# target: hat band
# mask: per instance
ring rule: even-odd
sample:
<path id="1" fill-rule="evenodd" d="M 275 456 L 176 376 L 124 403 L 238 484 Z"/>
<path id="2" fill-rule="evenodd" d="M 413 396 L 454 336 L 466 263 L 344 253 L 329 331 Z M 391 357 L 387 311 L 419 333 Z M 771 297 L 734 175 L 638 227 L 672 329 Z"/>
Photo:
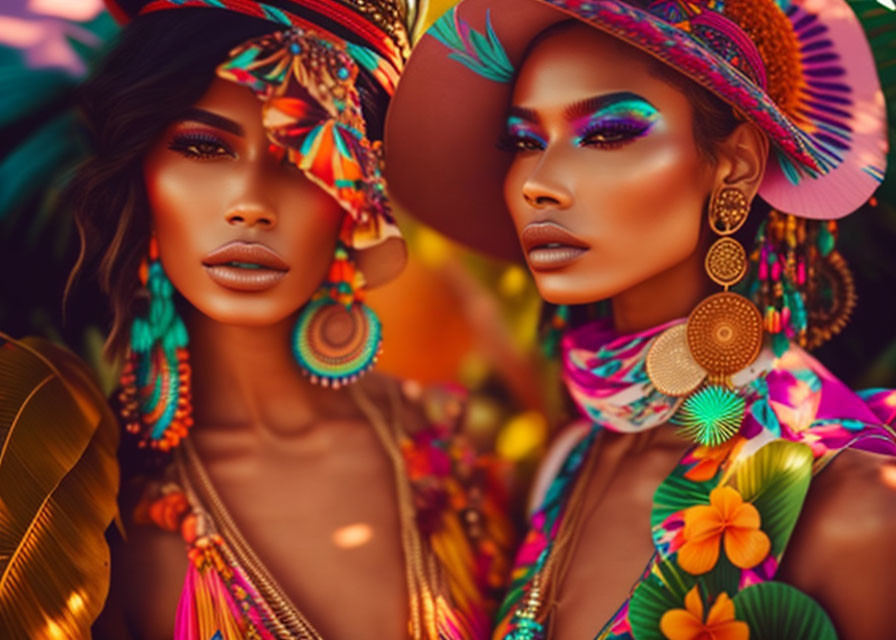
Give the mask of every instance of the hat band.
<path id="1" fill-rule="evenodd" d="M 700 4 L 688 4 L 687 12 L 682 9 L 683 3 L 666 0 L 657 0 L 648 7 L 647 11 L 673 26 L 686 32 L 743 73 L 763 90 L 767 90 L 767 73 L 760 53 L 753 39 L 735 22 L 719 11 Z"/>
<path id="2" fill-rule="evenodd" d="M 347 7 L 333 0 L 292 0 L 298 5 L 332 20 L 343 26 L 356 36 L 388 62 L 396 80 L 404 66 L 402 53 L 385 32 Z M 321 27 L 309 20 L 298 15 L 274 6 L 252 0 L 154 0 L 143 7 L 137 15 L 143 15 L 163 10 L 182 8 L 207 8 L 224 9 L 287 26 L 319 31 Z"/>

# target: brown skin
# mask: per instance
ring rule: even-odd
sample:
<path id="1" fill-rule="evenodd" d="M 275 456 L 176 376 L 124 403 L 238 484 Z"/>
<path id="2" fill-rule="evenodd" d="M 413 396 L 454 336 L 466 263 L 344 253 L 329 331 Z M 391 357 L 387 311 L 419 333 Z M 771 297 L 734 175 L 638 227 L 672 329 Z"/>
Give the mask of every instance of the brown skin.
<path id="1" fill-rule="evenodd" d="M 332 391 L 308 383 L 290 354 L 290 333 L 299 310 L 321 283 L 330 263 L 343 213 L 335 201 L 293 168 L 282 166 L 267 153 L 268 142 L 260 118 L 261 102 L 247 89 L 217 78 L 196 106 L 241 126 L 242 136 L 196 121 L 174 122 L 145 160 L 145 178 L 162 262 L 168 276 L 190 305 L 186 315 L 194 376 L 195 446 L 214 484 L 242 533 L 290 598 L 325 638 L 406 638 L 408 610 L 398 512 L 392 467 L 375 433 L 346 390 Z M 184 544 L 177 534 L 132 525 L 124 512 L 128 541 L 115 549 L 111 605 L 99 625 L 99 637 L 126 638 L 125 624 L 137 638 L 152 640 L 170 638 L 187 563 Z M 239 292 L 221 286 L 210 278 L 201 262 L 208 252 L 232 240 L 260 242 L 277 252 L 290 267 L 286 276 L 265 292 Z M 200 130 L 223 142 L 228 151 L 212 159 L 189 157 L 169 148 L 172 137 L 184 130 Z M 371 375 L 360 384 L 389 417 L 384 381 Z M 370 536 L 356 547 L 340 544 L 337 532 L 352 525 L 363 525 Z M 399 417 L 412 428 L 423 418 L 410 408 Z"/>
<path id="2" fill-rule="evenodd" d="M 199 311 L 219 322 L 244 326 L 268 326 L 295 313 L 319 286 L 331 262 L 343 210 L 333 198 L 311 182 L 295 166 L 280 162 L 267 150 L 268 144 L 260 118 L 261 102 L 247 89 L 223 79 L 216 79 L 194 108 L 212 112 L 240 124 L 244 136 L 209 124 L 189 120 L 172 123 L 149 153 L 144 163 L 144 177 L 163 267 L 177 290 Z M 262 295 L 230 290 L 212 280 L 201 265 L 208 253 L 233 240 L 262 243 L 279 254 L 290 267 L 285 277 Z M 168 146 L 191 143 L 207 157 L 188 156 Z"/>
<path id="3" fill-rule="evenodd" d="M 764 175 L 768 139 L 752 125 L 742 124 L 720 147 L 714 162 L 699 153 L 693 137 L 691 105 L 680 91 L 649 73 L 645 55 L 585 26 L 577 26 L 539 42 L 524 62 L 514 88 L 513 105 L 533 111 L 542 143 L 516 153 L 505 183 L 505 198 L 519 232 L 530 222 L 551 221 L 560 224 L 584 242 L 588 249 L 568 266 L 548 271 L 532 268 L 536 283 L 544 298 L 560 305 L 612 299 L 614 323 L 619 332 L 639 331 L 685 315 L 711 290 L 702 266 L 708 239 L 700 235 L 709 195 L 726 187 L 737 187 L 752 200 Z M 845 640 L 878 640 L 883 630 L 896 628 L 896 611 L 888 602 L 895 585 L 893 540 L 896 535 L 896 498 L 893 481 L 886 482 L 888 463 L 882 457 L 850 451 L 841 456 L 813 485 L 779 577 L 820 600 Z M 598 632 L 627 596 L 653 551 L 648 525 L 653 493 L 689 446 L 667 429 L 636 435 L 605 434 L 598 448 L 583 502 L 580 535 L 570 544 L 574 559 L 561 577 L 550 637 L 554 640 L 581 640 Z M 657 109 L 658 117 L 647 135 L 607 149 L 582 144 L 565 112 L 567 106 L 592 97 L 623 91 L 639 95 Z"/>

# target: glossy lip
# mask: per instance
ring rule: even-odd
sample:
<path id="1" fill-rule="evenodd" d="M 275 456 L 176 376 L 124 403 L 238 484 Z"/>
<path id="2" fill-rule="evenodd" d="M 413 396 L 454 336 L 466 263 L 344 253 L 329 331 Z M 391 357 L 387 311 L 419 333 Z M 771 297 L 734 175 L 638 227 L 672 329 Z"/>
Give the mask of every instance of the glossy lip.
<path id="1" fill-rule="evenodd" d="M 203 265 L 210 277 L 218 284 L 226 288 L 238 291 L 256 292 L 265 290 L 273 286 L 285 276 L 289 269 L 288 264 L 275 252 L 264 244 L 235 241 L 226 244 L 210 252 L 203 261 Z M 255 264 L 259 267 L 254 269 L 232 266 L 230 262 L 237 262 Z"/>
<path id="2" fill-rule="evenodd" d="M 520 237 L 524 250 L 527 254 L 530 267 L 536 271 L 548 271 L 563 268 L 571 264 L 588 251 L 590 247 L 559 224 L 549 221 L 529 223 L 521 232 Z"/>

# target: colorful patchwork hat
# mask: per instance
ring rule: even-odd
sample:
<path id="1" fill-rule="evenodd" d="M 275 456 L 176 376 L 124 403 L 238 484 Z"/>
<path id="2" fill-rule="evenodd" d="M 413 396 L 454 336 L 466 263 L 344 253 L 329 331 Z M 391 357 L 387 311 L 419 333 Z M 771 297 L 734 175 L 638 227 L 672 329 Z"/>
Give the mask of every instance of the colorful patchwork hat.
<path id="1" fill-rule="evenodd" d="M 272 22 L 272 33 L 236 46 L 217 69 L 217 76 L 243 85 L 255 92 L 262 103 L 262 118 L 274 152 L 287 157 L 304 175 L 334 198 L 348 213 L 341 238 L 351 250 L 368 287 L 385 283 L 400 272 L 406 260 L 406 248 L 392 215 L 382 171 L 382 142 L 369 140 L 359 92 L 355 84 L 359 71 L 364 69 L 390 97 L 410 52 L 408 4 L 400 0 L 270 0 L 266 3 L 242 0 L 106 0 L 111 12 L 121 23 L 164 10 L 204 8 L 229 11 Z"/>
<path id="2" fill-rule="evenodd" d="M 852 213 L 870 197 L 884 177 L 887 151 L 886 110 L 872 52 L 858 18 L 845 0 L 465 0 L 442 17 L 416 46 L 392 102 L 386 124 L 386 173 L 394 200 L 416 216 L 457 240 L 500 257 L 518 260 L 521 254 L 501 190 L 510 157 L 494 145 L 503 128 L 515 73 L 532 39 L 551 25 L 574 18 L 622 40 L 664 62 L 718 96 L 766 133 L 772 143 L 766 174 L 758 194 L 778 211 L 813 219 L 836 219 Z"/>

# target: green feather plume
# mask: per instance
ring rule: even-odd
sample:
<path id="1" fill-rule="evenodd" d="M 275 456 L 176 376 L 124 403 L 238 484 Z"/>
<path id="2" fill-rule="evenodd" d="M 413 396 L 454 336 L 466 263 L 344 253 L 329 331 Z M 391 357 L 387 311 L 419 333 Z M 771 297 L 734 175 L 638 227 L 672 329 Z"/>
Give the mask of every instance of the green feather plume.
<path id="1" fill-rule="evenodd" d="M 451 50 L 450 58 L 459 62 L 481 76 L 497 82 L 509 82 L 514 74 L 514 69 L 491 24 L 489 11 L 486 15 L 486 34 L 484 35 L 471 28 L 467 22 L 459 18 L 456 7 L 446 13 L 433 24 L 428 33 Z"/>

